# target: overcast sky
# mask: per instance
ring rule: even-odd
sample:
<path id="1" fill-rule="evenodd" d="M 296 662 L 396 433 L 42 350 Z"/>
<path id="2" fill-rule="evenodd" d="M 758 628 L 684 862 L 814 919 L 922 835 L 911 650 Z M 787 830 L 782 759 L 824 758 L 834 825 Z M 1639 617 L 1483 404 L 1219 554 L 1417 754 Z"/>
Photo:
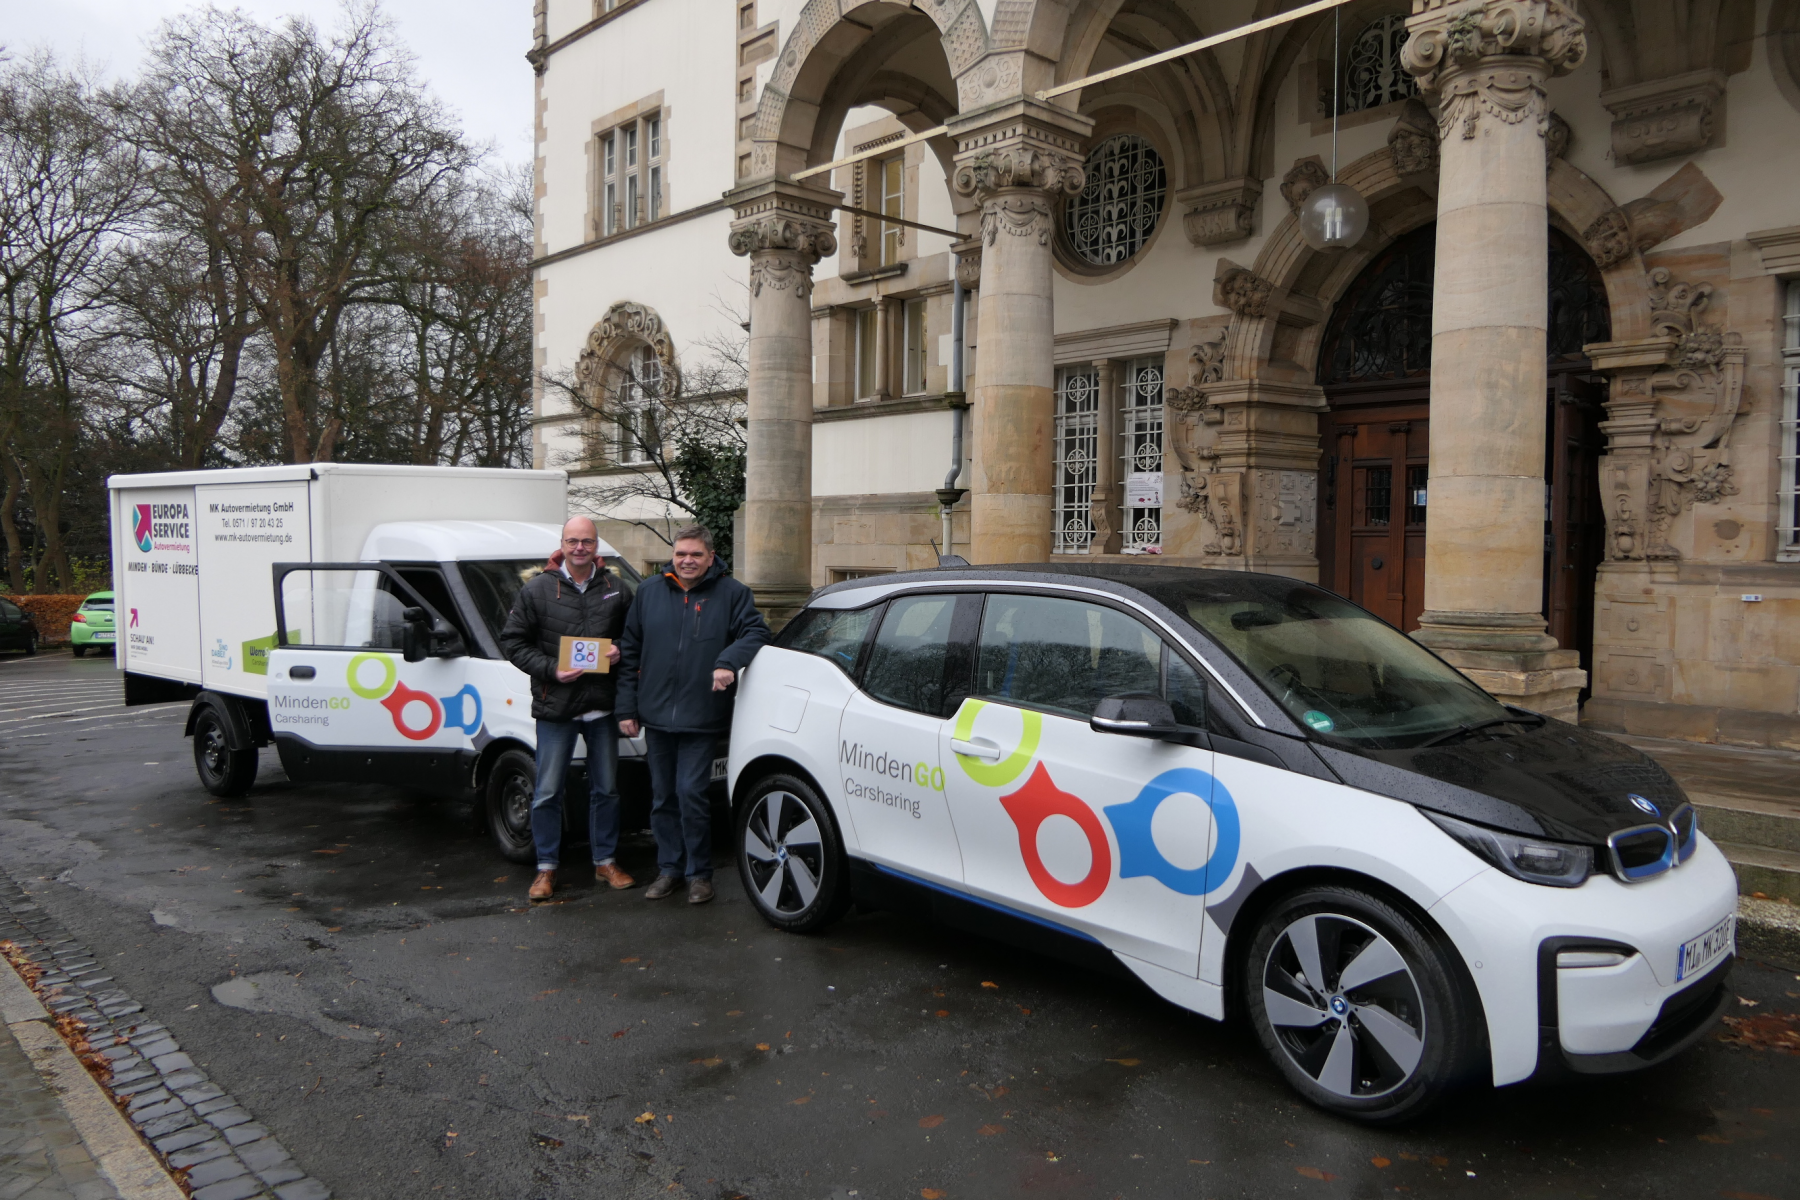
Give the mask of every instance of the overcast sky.
<path id="1" fill-rule="evenodd" d="M 428 86 L 460 115 L 466 132 L 476 141 L 490 141 L 505 160 L 522 163 L 530 160 L 532 73 L 523 56 L 531 40 L 531 0 L 381 0 L 384 9 L 417 59 L 417 70 Z M 46 45 L 68 60 L 80 55 L 115 78 L 135 73 L 146 40 L 167 17 L 200 6 L 195 0 L 0 0 L 6 12 L 0 33 L 8 52 L 15 55 Z M 324 29 L 334 27 L 340 11 L 338 0 L 240 0 L 219 6 L 240 8 L 265 24 L 294 13 L 308 16 Z"/>

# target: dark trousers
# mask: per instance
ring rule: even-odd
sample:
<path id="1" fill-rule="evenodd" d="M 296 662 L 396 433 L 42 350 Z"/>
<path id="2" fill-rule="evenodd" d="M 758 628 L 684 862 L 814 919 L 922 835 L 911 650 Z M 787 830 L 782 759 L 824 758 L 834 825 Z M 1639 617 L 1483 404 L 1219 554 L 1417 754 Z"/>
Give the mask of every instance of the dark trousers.
<path id="1" fill-rule="evenodd" d="M 707 795 L 718 736 L 712 733 L 669 732 L 646 728 L 646 754 L 653 790 L 651 824 L 658 851 L 659 874 L 711 880 L 710 801 Z"/>
<path id="2" fill-rule="evenodd" d="M 617 764 L 617 726 L 611 715 L 584 721 L 537 721 L 536 786 L 530 815 L 539 869 L 558 869 L 563 826 L 563 786 L 578 737 L 585 740 L 589 798 L 589 834 L 593 859 L 596 864 L 614 858 L 619 832 L 619 799 L 616 786 Z"/>

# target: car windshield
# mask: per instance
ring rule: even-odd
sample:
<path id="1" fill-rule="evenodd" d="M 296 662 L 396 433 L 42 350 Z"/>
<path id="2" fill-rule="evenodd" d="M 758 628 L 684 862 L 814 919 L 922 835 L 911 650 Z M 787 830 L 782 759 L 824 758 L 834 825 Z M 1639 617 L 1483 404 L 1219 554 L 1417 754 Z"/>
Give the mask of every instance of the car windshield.
<path id="1" fill-rule="evenodd" d="M 502 560 L 464 561 L 459 564 L 474 605 L 496 640 L 523 584 L 544 571 L 544 559 Z M 640 578 L 634 569 L 622 559 L 613 555 L 602 555 L 603 562 L 620 580 L 628 593 L 634 594 Z"/>
<path id="2" fill-rule="evenodd" d="M 1198 627 L 1236 659 L 1299 723 L 1325 738 L 1371 749 L 1415 747 L 1457 730 L 1509 719 L 1507 710 L 1455 670 L 1396 629 L 1349 602 L 1309 585 L 1264 579 L 1228 585 L 1184 581 L 1143 588 Z"/>

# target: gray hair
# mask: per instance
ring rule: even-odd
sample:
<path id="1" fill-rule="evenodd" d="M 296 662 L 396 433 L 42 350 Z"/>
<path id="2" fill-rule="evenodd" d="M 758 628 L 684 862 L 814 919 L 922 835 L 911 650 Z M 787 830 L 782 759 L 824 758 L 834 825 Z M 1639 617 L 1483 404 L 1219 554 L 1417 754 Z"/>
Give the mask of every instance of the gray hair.
<path id="1" fill-rule="evenodd" d="M 695 540 L 701 542 L 709 553 L 715 550 L 712 532 L 702 524 L 691 524 L 676 531 L 671 542 L 671 548 L 676 543 L 683 540 Z"/>

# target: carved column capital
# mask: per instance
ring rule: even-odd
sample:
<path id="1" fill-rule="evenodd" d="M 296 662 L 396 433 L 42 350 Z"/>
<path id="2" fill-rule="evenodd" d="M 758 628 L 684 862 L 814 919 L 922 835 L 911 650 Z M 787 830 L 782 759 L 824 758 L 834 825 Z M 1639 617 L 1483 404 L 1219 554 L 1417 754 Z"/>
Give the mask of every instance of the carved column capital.
<path id="1" fill-rule="evenodd" d="M 1402 50 L 1402 64 L 1418 81 L 1423 92 L 1438 96 L 1440 133 L 1446 137 L 1458 126 L 1462 137 L 1473 138 L 1483 115 L 1507 124 L 1532 123 L 1541 136 L 1548 128 L 1548 108 L 1542 86 L 1544 79 L 1573 71 L 1586 57 L 1585 21 L 1558 0 L 1416 0 L 1414 15 L 1407 20 L 1409 36 Z"/>
<path id="2" fill-rule="evenodd" d="M 751 257 L 751 294 L 760 296 L 765 286 L 782 291 L 795 287 L 802 298 L 810 298 L 812 268 L 820 259 L 836 253 L 837 243 L 832 215 L 838 194 L 780 184 L 765 184 L 729 195 L 737 219 L 730 225 L 729 246 L 735 255 Z"/>
<path id="3" fill-rule="evenodd" d="M 1033 101 L 1022 101 L 996 112 L 984 112 L 978 121 L 951 122 L 951 131 L 957 142 L 957 164 L 951 182 L 957 192 L 982 204 L 982 242 L 991 247 L 1002 231 L 1014 237 L 1034 237 L 1039 245 L 1048 245 L 1053 228 L 1053 197 L 1078 194 L 1087 183 L 1082 151 L 1092 121 Z"/>

